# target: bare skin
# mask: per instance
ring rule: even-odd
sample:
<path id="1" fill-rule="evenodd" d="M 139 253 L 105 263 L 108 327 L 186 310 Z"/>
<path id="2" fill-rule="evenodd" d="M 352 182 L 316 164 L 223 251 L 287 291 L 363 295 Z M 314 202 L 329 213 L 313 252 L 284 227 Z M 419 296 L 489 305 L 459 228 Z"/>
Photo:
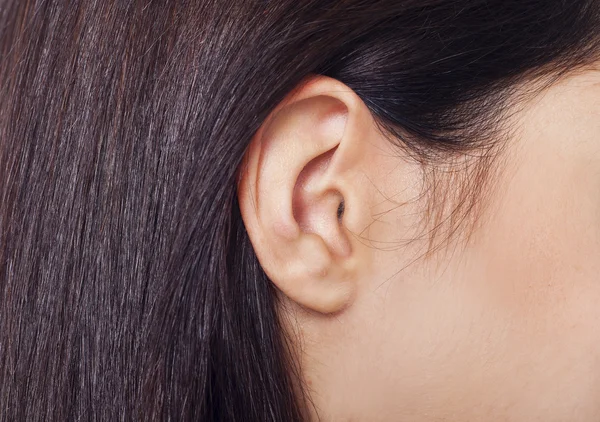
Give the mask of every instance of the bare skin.
<path id="1" fill-rule="evenodd" d="M 422 168 L 392 145 L 377 128 L 364 103 L 350 90 L 336 80 L 318 77 L 285 100 L 255 136 L 241 173 L 239 195 L 242 215 L 261 264 L 283 297 L 282 317 L 297 344 L 303 377 L 313 403 L 311 419 L 327 421 L 565 421 L 598 422 L 600 413 L 600 70 L 588 70 L 564 78 L 514 109 L 511 134 L 485 198 L 486 205 L 468 241 L 451 242 L 434 255 L 418 259 L 426 241 L 402 242 L 418 236 L 425 211 Z M 344 203 L 343 215 L 338 219 L 341 199 Z"/>

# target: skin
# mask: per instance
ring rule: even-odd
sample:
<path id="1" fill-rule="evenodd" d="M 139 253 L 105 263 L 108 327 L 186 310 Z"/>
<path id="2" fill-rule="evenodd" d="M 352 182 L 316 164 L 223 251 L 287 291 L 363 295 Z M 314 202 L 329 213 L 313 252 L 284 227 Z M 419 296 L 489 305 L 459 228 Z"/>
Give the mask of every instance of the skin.
<path id="1" fill-rule="evenodd" d="M 239 198 L 244 221 L 261 265 L 282 294 L 281 318 L 295 345 L 304 383 L 311 400 L 309 419 L 328 421 L 600 421 L 600 197 L 600 70 L 590 69 L 563 78 L 511 110 L 510 132 L 479 204 L 483 204 L 469 237 L 457 236 L 433 254 L 422 256 L 428 241 L 421 236 L 429 196 L 423 194 L 424 170 L 378 131 L 364 104 L 352 91 L 333 79 L 315 78 L 288 97 L 257 132 L 240 173 Z M 336 218 L 341 197 L 346 205 L 341 221 Z M 446 188 L 456 192 L 458 180 L 447 179 Z"/>

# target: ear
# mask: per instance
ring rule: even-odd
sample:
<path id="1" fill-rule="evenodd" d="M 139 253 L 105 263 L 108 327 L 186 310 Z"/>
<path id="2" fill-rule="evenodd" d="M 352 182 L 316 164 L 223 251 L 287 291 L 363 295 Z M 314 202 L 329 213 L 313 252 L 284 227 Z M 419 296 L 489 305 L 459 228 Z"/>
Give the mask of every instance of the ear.
<path id="1" fill-rule="evenodd" d="M 242 218 L 257 256 L 268 277 L 289 299 L 307 309 L 326 314 L 341 311 L 352 303 L 358 288 L 358 271 L 365 266 L 366 255 L 360 252 L 361 245 L 347 228 L 359 225 L 359 220 L 368 213 L 365 199 L 358 185 L 353 183 L 367 135 L 373 125 L 373 120 L 365 104 L 351 89 L 334 79 L 318 76 L 303 84 L 291 94 L 274 110 L 254 136 L 240 169 L 238 195 Z"/>

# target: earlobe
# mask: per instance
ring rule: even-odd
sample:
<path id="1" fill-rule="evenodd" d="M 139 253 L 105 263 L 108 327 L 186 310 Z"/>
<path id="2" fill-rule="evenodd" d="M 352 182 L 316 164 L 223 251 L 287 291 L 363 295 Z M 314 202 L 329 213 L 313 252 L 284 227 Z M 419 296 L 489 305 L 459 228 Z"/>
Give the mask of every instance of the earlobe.
<path id="1" fill-rule="evenodd" d="M 338 312 L 351 304 L 357 288 L 356 274 L 362 257 L 357 253 L 353 238 L 345 225 L 346 214 L 359 215 L 364 204 L 350 178 L 358 166 L 365 115 L 371 116 L 356 94 L 339 82 L 329 78 L 319 77 L 305 85 L 273 112 L 265 124 L 256 134 L 247 152 L 244 166 L 241 170 L 238 192 L 241 213 L 256 254 L 267 275 L 288 298 L 303 307 L 322 313 Z M 341 203 L 344 211 L 340 217 Z"/>

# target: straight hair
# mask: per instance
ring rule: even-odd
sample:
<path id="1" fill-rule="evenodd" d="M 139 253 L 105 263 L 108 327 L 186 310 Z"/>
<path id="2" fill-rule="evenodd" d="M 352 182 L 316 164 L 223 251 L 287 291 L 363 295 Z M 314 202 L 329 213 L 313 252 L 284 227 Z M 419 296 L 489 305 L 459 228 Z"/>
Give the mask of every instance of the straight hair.
<path id="1" fill-rule="evenodd" d="M 254 132 L 282 99 L 309 75 L 322 74 L 340 80 L 360 96 L 391 140 L 434 169 L 447 157 L 490 149 L 514 88 L 522 81 L 565 73 L 597 60 L 600 14 L 597 0 L 233 0 L 0 0 L 0 391 L 0 421 L 133 420 L 273 422 L 306 420 L 311 393 L 302 382 L 301 371 L 278 317 L 277 292 L 260 267 L 245 230 L 236 199 L 237 171 Z"/>

